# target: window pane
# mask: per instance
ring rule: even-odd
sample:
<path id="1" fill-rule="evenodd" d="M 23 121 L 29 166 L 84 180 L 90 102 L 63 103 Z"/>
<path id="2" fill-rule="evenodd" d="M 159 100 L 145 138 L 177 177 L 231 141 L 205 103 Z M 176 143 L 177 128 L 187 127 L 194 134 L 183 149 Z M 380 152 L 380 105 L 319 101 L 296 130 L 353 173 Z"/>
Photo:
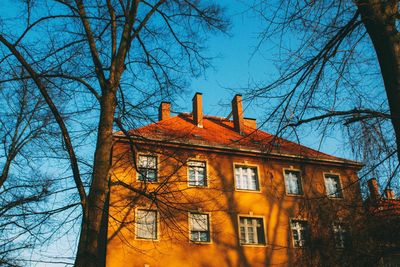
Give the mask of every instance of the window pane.
<path id="1" fill-rule="evenodd" d="M 257 190 L 257 181 L 255 173 L 255 170 L 251 168 L 246 169 L 248 170 L 248 178 L 250 182 L 249 185 L 249 189 L 256 190 Z"/>
<path id="2" fill-rule="evenodd" d="M 209 241 L 209 237 L 208 232 L 200 232 L 200 240 L 201 242 L 205 242 Z"/>
<path id="3" fill-rule="evenodd" d="M 299 242 L 299 246 L 306 246 L 307 244 L 307 233 L 305 228 L 306 227 L 302 225 L 303 228 L 299 230 L 300 237 Z"/>
<path id="4" fill-rule="evenodd" d="M 341 190 L 340 180 L 339 176 L 335 175 L 325 175 L 325 180 L 326 192 L 329 197 L 334 197 L 341 198 L 342 196 L 342 188 Z"/>
<path id="5" fill-rule="evenodd" d="M 240 241 L 242 243 L 246 243 L 246 234 L 245 227 L 242 227 L 241 225 L 240 230 L 240 236 L 241 234 Z"/>
<path id="6" fill-rule="evenodd" d="M 144 181 L 156 181 L 157 175 L 155 174 L 157 174 L 156 170 L 147 169 L 141 168 L 139 168 L 139 180 Z"/>
<path id="7" fill-rule="evenodd" d="M 338 248 L 344 248 L 349 246 L 350 244 L 350 237 L 349 233 L 348 228 L 347 226 L 341 223 L 334 223 L 333 226 L 333 230 L 335 242 L 335 246 Z"/>
<path id="8" fill-rule="evenodd" d="M 206 242 L 210 241 L 209 222 L 209 218 L 208 214 L 191 213 L 189 214 L 190 218 L 190 238 L 192 241 L 201 242 Z"/>
<path id="9" fill-rule="evenodd" d="M 195 169 L 193 168 L 189 168 L 189 180 L 192 181 L 196 179 L 194 178 L 195 176 Z"/>
<path id="10" fill-rule="evenodd" d="M 288 194 L 296 194 L 298 195 L 303 194 L 301 182 L 301 176 L 299 171 L 297 171 L 285 170 L 285 182 L 286 190 Z"/>
<path id="11" fill-rule="evenodd" d="M 209 236 L 209 232 L 199 231 L 192 231 L 191 234 L 191 239 L 192 241 L 201 242 L 206 242 L 210 241 Z"/>
<path id="12" fill-rule="evenodd" d="M 305 221 L 296 220 L 292 220 L 291 222 L 291 226 L 294 246 L 297 247 L 303 247 L 307 245 L 308 238 L 309 234 L 308 229 L 308 223 Z"/>
<path id="13" fill-rule="evenodd" d="M 156 181 L 156 170 L 147 170 L 147 180 L 152 181 Z"/>
<path id="14" fill-rule="evenodd" d="M 257 233 L 258 243 L 260 244 L 264 244 L 266 243 L 265 240 L 264 228 L 262 222 L 262 221 L 263 220 L 259 219 L 257 227 Z"/>
<path id="15" fill-rule="evenodd" d="M 235 169 L 235 177 L 236 187 L 237 189 L 252 190 L 259 190 L 258 181 L 257 168 L 253 167 L 241 166 L 236 166 Z"/>
<path id="16" fill-rule="evenodd" d="M 188 161 L 189 175 L 189 185 L 192 186 L 206 186 L 206 166 L 205 162 L 191 161 L 189 163 Z"/>
<path id="17" fill-rule="evenodd" d="M 205 168 L 206 165 L 205 162 L 197 161 L 189 161 L 188 164 L 189 166 L 194 167 L 201 167 Z"/>
<path id="18" fill-rule="evenodd" d="M 139 170 L 138 179 L 141 181 L 149 181 L 153 182 L 157 181 L 157 157 L 153 156 L 145 155 L 139 155 L 138 166 L 138 172 Z"/>
<path id="19" fill-rule="evenodd" d="M 265 235 L 264 230 L 263 219 L 261 218 L 244 217 L 240 217 L 239 219 L 240 227 L 240 240 L 241 244 L 265 244 Z"/>
<path id="20" fill-rule="evenodd" d="M 235 179 L 236 187 L 238 188 L 242 188 L 245 186 L 242 184 L 241 173 L 241 168 L 235 168 Z"/>
<path id="21" fill-rule="evenodd" d="M 254 236 L 253 228 L 251 227 L 246 228 L 248 229 L 248 233 L 247 231 L 248 237 L 248 243 L 251 244 L 255 243 Z"/>
<path id="22" fill-rule="evenodd" d="M 150 168 L 156 168 L 156 157 L 154 156 L 140 155 L 139 158 L 139 167 Z"/>
<path id="23" fill-rule="evenodd" d="M 208 215 L 206 214 L 199 214 L 191 213 L 191 230 L 198 231 L 207 231 L 208 229 Z"/>
<path id="24" fill-rule="evenodd" d="M 138 210 L 136 216 L 136 220 L 137 236 L 138 238 L 151 239 L 156 239 L 157 237 L 157 218 L 156 211 L 146 210 Z"/>
<path id="25" fill-rule="evenodd" d="M 199 184 L 204 184 L 205 170 L 204 168 L 198 168 L 197 171 L 198 178 Z"/>

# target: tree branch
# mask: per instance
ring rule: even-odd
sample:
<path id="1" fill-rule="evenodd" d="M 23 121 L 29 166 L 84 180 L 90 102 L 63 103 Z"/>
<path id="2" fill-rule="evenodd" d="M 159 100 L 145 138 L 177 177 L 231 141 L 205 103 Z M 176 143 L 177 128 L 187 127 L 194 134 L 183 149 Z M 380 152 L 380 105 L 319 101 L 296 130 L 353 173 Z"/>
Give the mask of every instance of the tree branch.
<path id="1" fill-rule="evenodd" d="M 42 82 L 39 76 L 36 72 L 31 66 L 13 45 L 9 42 L 0 34 L 0 42 L 4 44 L 9 50 L 17 59 L 28 72 L 37 86 L 41 94 L 45 100 L 50 109 L 58 124 L 64 140 L 69 157 L 73 174 L 74 180 L 79 194 L 82 207 L 84 210 L 86 207 L 86 195 L 82 181 L 80 175 L 79 168 L 77 160 L 71 140 L 69 134 L 68 130 L 62 117 L 47 91 L 46 87 Z"/>

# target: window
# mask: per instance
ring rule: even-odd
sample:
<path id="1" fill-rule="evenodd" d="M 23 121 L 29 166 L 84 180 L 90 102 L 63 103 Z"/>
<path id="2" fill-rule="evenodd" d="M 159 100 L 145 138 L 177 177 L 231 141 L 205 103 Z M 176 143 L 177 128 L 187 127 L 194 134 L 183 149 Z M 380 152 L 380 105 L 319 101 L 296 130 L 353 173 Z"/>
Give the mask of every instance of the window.
<path id="1" fill-rule="evenodd" d="M 153 210 L 137 210 L 135 223 L 136 221 L 136 234 L 137 238 L 144 239 L 157 239 L 157 212 Z"/>
<path id="2" fill-rule="evenodd" d="M 304 247 L 308 245 L 309 233 L 308 225 L 307 221 L 301 220 L 291 220 L 291 223 L 290 223 L 292 234 L 294 247 Z"/>
<path id="3" fill-rule="evenodd" d="M 348 228 L 345 224 L 337 222 L 336 222 L 334 223 L 333 224 L 333 231 L 335 244 L 336 248 L 344 248 L 349 247 L 350 243 L 350 237 L 349 233 Z"/>
<path id="4" fill-rule="evenodd" d="M 296 195 L 302 195 L 303 193 L 301 179 L 301 175 L 300 171 L 288 170 L 286 170 L 284 171 L 286 191 L 287 194 Z"/>
<path id="5" fill-rule="evenodd" d="M 258 191 L 259 189 L 259 184 L 258 180 L 257 169 L 256 167 L 240 166 L 235 166 L 235 179 L 236 187 L 237 189 L 248 190 Z"/>
<path id="6" fill-rule="evenodd" d="M 210 242 L 210 231 L 209 216 L 208 214 L 194 213 L 189 213 L 190 229 L 190 240 L 196 242 Z"/>
<path id="7" fill-rule="evenodd" d="M 337 198 L 341 198 L 343 197 L 342 190 L 340 183 L 340 179 L 338 175 L 329 174 L 325 174 L 325 181 L 326 193 L 328 197 Z"/>
<path id="8" fill-rule="evenodd" d="M 157 158 L 156 156 L 144 155 L 139 155 L 138 165 L 138 169 L 139 173 L 138 178 L 141 181 L 145 181 L 156 182 L 157 180 Z"/>
<path id="9" fill-rule="evenodd" d="M 240 243 L 245 245 L 252 244 L 262 244 L 262 245 L 266 244 L 264 229 L 263 219 L 261 218 L 247 217 L 239 217 L 240 237 Z"/>
<path id="10" fill-rule="evenodd" d="M 189 161 L 188 164 L 189 178 L 188 180 L 189 186 L 206 186 L 206 164 L 205 162 L 195 161 Z"/>

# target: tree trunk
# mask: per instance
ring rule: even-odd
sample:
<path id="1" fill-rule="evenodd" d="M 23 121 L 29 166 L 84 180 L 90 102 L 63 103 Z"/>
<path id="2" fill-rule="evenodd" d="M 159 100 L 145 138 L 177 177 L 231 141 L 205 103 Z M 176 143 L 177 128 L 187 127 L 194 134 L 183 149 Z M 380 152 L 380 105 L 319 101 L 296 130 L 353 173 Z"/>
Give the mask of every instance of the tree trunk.
<path id="1" fill-rule="evenodd" d="M 398 1 L 396 0 L 387 1 L 375 0 L 364 0 L 356 2 L 357 6 L 368 34 L 371 39 L 375 49 L 380 66 L 386 92 L 391 115 L 391 122 L 392 122 L 396 138 L 397 150 L 397 154 L 400 162 L 400 37 L 396 27 L 396 19 L 398 19 Z"/>
<path id="2" fill-rule="evenodd" d="M 84 267 L 100 266 L 104 259 L 105 255 L 101 245 L 102 241 L 102 228 L 103 216 L 108 216 L 104 212 L 107 204 L 106 202 L 109 189 L 108 182 L 109 176 L 109 172 L 111 165 L 112 135 L 114 114 L 115 110 L 115 94 L 113 90 L 106 90 L 101 99 L 100 104 L 101 108 L 100 115 L 100 119 L 98 129 L 98 135 L 94 160 L 92 182 L 87 200 L 87 207 L 83 212 L 82 224 L 75 266 Z"/>

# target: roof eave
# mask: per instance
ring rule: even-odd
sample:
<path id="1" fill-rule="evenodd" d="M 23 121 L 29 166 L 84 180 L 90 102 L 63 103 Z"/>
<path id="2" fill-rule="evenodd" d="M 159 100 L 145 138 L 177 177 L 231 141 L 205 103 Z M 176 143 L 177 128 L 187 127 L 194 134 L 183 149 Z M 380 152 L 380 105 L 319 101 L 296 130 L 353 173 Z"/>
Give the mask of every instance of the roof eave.
<path id="1" fill-rule="evenodd" d="M 170 141 L 155 139 L 146 138 L 142 139 L 137 138 L 133 137 L 132 139 L 137 142 L 148 143 L 154 142 L 155 143 L 160 143 L 173 145 L 177 145 L 187 147 L 194 147 L 203 148 L 211 150 L 215 150 L 216 149 L 238 153 L 243 152 L 255 154 L 272 156 L 280 158 L 291 159 L 303 160 L 315 162 L 321 162 L 344 166 L 349 166 L 358 170 L 360 170 L 364 165 L 363 163 L 355 161 L 343 159 L 343 160 L 328 159 L 312 157 L 307 157 L 299 155 L 271 152 L 267 152 L 260 150 L 248 149 L 234 148 L 215 145 L 195 144 L 176 141 Z M 125 135 L 115 134 L 112 136 L 128 141 L 129 137 Z"/>

